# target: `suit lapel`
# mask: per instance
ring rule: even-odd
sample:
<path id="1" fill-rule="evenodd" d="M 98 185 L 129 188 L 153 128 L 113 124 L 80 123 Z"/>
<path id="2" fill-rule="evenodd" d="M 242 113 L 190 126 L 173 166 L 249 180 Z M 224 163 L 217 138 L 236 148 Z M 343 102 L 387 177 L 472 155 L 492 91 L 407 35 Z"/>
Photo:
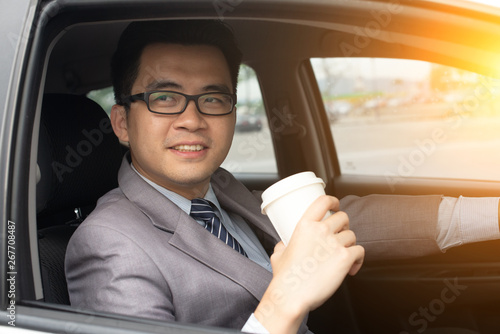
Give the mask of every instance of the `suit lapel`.
<path id="1" fill-rule="evenodd" d="M 127 198 L 141 209 L 144 214 L 149 218 L 155 227 L 173 234 L 169 242 L 174 247 L 230 279 L 243 287 L 253 295 L 256 299 L 260 300 L 272 277 L 271 273 L 254 262 L 233 250 L 202 227 L 193 219 L 142 179 L 137 173 L 133 171 L 126 156 L 123 161 L 119 174 L 119 181 L 120 187 Z M 243 217 L 259 231 L 263 232 L 272 243 L 277 239 L 277 234 L 265 224 L 265 217 L 258 212 L 252 212 L 252 208 L 258 207 L 258 200 L 242 185 L 232 177 L 229 173 L 224 171 L 224 177 L 229 177 L 230 183 L 225 185 L 224 189 L 213 183 L 214 190 L 222 207 Z M 249 202 L 250 208 L 239 204 L 240 198 L 242 203 Z M 272 235 L 267 235 L 267 230 Z M 235 193 L 240 194 L 235 197 Z"/>
<path id="2" fill-rule="evenodd" d="M 180 222 L 174 234 L 170 240 L 170 244 L 214 270 L 227 277 L 243 287 L 253 295 L 256 299 L 260 300 L 272 277 L 272 274 L 251 260 L 235 251 L 205 229 L 188 216 L 186 214 L 186 220 Z"/>
<path id="3" fill-rule="evenodd" d="M 151 221 L 154 226 L 168 232 L 173 233 L 182 219 L 183 211 L 179 208 L 140 177 L 131 167 L 128 159 L 129 153 L 124 158 L 118 174 L 118 179 L 119 185 L 125 196 L 141 210 Z"/>
<path id="4" fill-rule="evenodd" d="M 220 204 L 226 211 L 236 213 L 245 219 L 253 230 L 269 255 L 272 254 L 275 244 L 281 240 L 276 231 L 269 220 L 267 216 L 263 215 L 260 208 L 261 201 L 255 196 L 242 184 L 238 181 L 228 172 L 221 168 L 212 176 L 212 186 Z"/>

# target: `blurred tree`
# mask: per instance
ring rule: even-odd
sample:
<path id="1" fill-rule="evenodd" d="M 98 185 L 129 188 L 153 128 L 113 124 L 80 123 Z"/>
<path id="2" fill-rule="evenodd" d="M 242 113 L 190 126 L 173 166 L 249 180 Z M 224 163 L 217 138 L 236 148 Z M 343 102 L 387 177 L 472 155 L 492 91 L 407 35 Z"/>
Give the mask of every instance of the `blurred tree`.
<path id="1" fill-rule="evenodd" d="M 459 90 L 469 88 L 473 88 L 479 84 L 479 74 L 467 71 L 462 69 L 445 66 L 437 64 L 432 64 L 430 76 L 431 88 L 435 91 L 444 92 L 454 90 Z"/>
<path id="2" fill-rule="evenodd" d="M 106 88 L 92 91 L 87 94 L 87 97 L 99 104 L 107 113 L 109 116 L 112 106 L 115 104 L 113 88 L 112 87 L 108 87 Z"/>

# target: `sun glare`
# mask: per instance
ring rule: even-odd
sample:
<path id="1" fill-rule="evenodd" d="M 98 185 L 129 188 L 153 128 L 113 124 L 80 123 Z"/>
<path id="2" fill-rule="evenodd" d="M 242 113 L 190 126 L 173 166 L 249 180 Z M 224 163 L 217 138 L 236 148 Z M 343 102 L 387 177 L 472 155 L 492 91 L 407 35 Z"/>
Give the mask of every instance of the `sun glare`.
<path id="1" fill-rule="evenodd" d="M 500 8 L 500 2 L 497 0 L 467 0 L 465 1 L 471 2 L 483 4 L 491 6 Z"/>

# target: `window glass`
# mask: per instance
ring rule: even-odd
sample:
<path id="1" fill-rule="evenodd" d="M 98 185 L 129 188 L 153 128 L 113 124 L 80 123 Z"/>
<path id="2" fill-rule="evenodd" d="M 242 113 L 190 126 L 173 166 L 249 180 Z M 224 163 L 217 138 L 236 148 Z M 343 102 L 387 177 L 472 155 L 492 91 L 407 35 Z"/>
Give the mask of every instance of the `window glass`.
<path id="1" fill-rule="evenodd" d="M 87 97 L 93 100 L 99 104 L 106 112 L 109 117 L 111 110 L 112 106 L 115 104 L 113 88 L 112 87 L 108 87 L 106 88 L 92 91 L 87 94 Z"/>
<path id="2" fill-rule="evenodd" d="M 271 136 L 264 108 L 261 91 L 257 79 L 255 71 L 247 66 L 241 65 L 238 81 L 237 118 L 235 132 L 231 149 L 227 157 L 222 166 L 229 171 L 239 173 L 277 173 L 277 168 Z M 102 106 L 105 111 L 109 114 L 114 102 L 113 87 L 109 87 L 104 89 L 91 91 L 86 95 L 91 99 L 95 101 Z"/>
<path id="3" fill-rule="evenodd" d="M 234 136 L 232 146 L 228 155 L 222 166 L 231 172 L 240 173 L 277 173 L 277 168 L 273 145 L 265 111 L 260 87 L 254 70 L 246 65 L 241 65 L 238 81 L 237 102 L 237 118 Z"/>
<path id="4" fill-rule="evenodd" d="M 392 185 L 405 177 L 429 177 L 490 180 L 500 180 L 500 88 L 500 80 L 459 69 L 421 61 L 394 59 L 362 58 L 333 58 L 329 59 L 312 59 L 312 63 L 324 101 L 339 158 L 342 174 L 371 175 L 384 175 Z"/>

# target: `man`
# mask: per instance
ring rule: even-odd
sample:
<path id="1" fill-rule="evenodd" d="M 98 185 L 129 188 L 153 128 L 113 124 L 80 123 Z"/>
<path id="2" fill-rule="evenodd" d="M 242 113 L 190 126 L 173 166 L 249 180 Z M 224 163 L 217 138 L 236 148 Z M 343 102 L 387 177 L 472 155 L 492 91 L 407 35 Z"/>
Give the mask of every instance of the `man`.
<path id="1" fill-rule="evenodd" d="M 355 275 L 364 260 L 364 249 L 357 244 L 346 214 L 339 211 L 339 200 L 326 195 L 315 201 L 301 219 L 287 247 L 282 244 L 267 218 L 260 213 L 260 201 L 226 171 L 219 168 L 230 147 L 235 125 L 236 80 L 241 57 L 229 30 L 220 22 L 206 21 L 166 22 L 132 23 L 122 35 L 113 60 L 113 81 L 117 103 L 110 112 L 113 129 L 120 140 L 129 144 L 130 153 L 125 156 L 118 176 L 119 187 L 101 198 L 95 210 L 76 231 L 68 246 L 66 264 L 66 273 L 72 306 L 149 318 L 243 329 L 247 331 L 277 333 L 308 332 L 305 323 L 308 312 L 319 306 L 333 294 L 347 274 Z M 341 206 L 355 218 L 357 232 L 369 251 L 379 258 L 391 253 L 397 256 L 423 255 L 464 241 L 447 235 L 460 224 L 446 218 L 440 230 L 442 196 L 392 198 L 389 207 L 383 197 L 347 198 Z M 304 275 L 301 268 L 313 260 L 315 270 Z M 404 220 L 399 210 L 410 210 L 413 214 Z M 328 209 L 337 213 L 321 221 Z M 199 212 L 212 215 L 206 221 Z M 460 207 L 453 198 L 450 206 Z M 454 210 L 445 210 L 445 216 Z M 219 236 L 225 234 L 224 242 Z"/>

